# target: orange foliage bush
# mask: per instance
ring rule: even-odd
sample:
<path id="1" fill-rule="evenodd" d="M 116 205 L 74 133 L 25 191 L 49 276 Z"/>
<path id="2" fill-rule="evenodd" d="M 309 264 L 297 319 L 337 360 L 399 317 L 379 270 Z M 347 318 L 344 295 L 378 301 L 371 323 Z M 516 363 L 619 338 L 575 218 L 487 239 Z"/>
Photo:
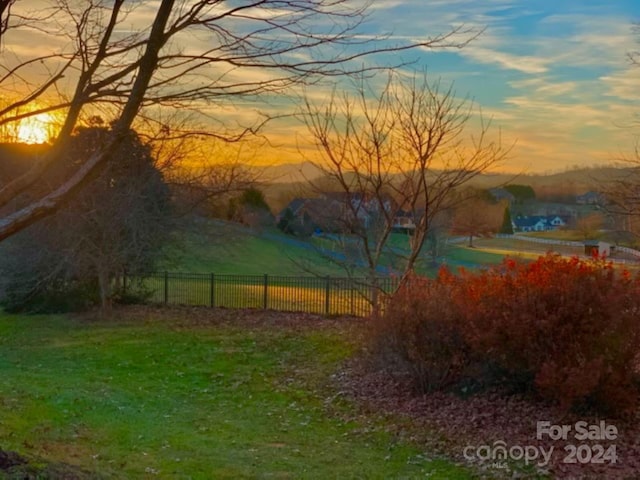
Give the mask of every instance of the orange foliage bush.
<path id="1" fill-rule="evenodd" d="M 443 388 L 472 376 L 477 383 L 505 383 L 520 390 L 533 391 L 566 407 L 590 406 L 608 413 L 620 413 L 635 407 L 639 388 L 637 367 L 640 353 L 640 277 L 635 278 L 602 259 L 582 260 L 549 254 L 531 263 L 520 263 L 507 258 L 499 267 L 477 274 L 463 272 L 456 276 L 443 269 L 436 280 L 411 277 L 390 302 L 375 333 L 377 351 L 405 366 L 422 390 Z"/>
<path id="2" fill-rule="evenodd" d="M 466 346 L 457 325 L 458 313 L 450 302 L 451 288 L 447 283 L 433 281 L 427 278 L 411 277 L 396 293 L 386 307 L 384 315 L 378 320 L 373 331 L 374 351 L 387 366 L 411 374 L 419 391 L 430 391 L 439 390 L 459 382 L 468 365 L 468 358 Z"/>

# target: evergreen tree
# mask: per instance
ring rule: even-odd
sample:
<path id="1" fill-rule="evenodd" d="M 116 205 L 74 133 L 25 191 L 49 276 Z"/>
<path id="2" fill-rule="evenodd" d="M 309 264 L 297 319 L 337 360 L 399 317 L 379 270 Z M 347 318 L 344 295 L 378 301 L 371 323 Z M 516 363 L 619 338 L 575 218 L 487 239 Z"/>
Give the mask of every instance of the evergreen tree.
<path id="1" fill-rule="evenodd" d="M 294 235 L 293 227 L 293 223 L 295 219 L 294 215 L 290 208 L 287 208 L 284 213 L 277 226 L 280 230 L 287 234 Z"/>
<path id="2" fill-rule="evenodd" d="M 503 234 L 514 234 L 513 230 L 511 218 L 510 208 L 506 207 L 504 211 L 504 215 L 502 225 L 500 229 L 500 233 Z"/>

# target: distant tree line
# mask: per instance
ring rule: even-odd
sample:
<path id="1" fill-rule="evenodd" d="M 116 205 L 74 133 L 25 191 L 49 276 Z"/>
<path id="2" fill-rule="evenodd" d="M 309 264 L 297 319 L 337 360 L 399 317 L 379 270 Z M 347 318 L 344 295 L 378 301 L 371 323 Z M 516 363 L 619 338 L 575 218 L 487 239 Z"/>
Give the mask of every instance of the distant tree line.
<path id="1" fill-rule="evenodd" d="M 254 186 L 251 186 L 243 191 L 238 195 L 230 199 L 228 203 L 227 216 L 228 220 L 235 221 L 254 228 L 260 228 L 273 225 L 274 219 L 264 194 L 262 190 Z"/>
<path id="2" fill-rule="evenodd" d="M 512 194 L 514 198 L 517 203 L 523 203 L 527 201 L 534 200 L 536 199 L 536 194 L 534 190 L 530 185 L 511 184 L 503 187 L 506 191 Z"/>

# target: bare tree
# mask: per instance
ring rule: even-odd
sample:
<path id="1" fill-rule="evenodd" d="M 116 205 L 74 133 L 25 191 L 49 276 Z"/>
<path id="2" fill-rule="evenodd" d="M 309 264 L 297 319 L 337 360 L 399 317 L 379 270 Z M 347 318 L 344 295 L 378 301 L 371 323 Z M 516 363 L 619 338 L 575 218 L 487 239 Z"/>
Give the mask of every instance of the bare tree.
<path id="1" fill-rule="evenodd" d="M 15 0 L 0 0 L 0 47 L 2 44 L 2 37 L 8 27 L 8 23 L 10 15 L 11 7 Z"/>
<path id="2" fill-rule="evenodd" d="M 6 238 L 59 208 L 98 174 L 136 119 L 142 116 L 153 117 L 154 109 L 166 108 L 197 112 L 204 123 L 214 121 L 216 114 L 206 114 L 205 104 L 225 105 L 237 98 L 280 92 L 296 84 L 315 81 L 319 76 L 336 76 L 373 69 L 358 61 L 373 53 L 400 51 L 420 47 L 463 46 L 476 34 L 461 27 L 417 42 L 387 46 L 375 40 L 364 40 L 357 34 L 367 8 L 344 0 L 256 0 L 238 3 L 227 0 L 161 0 L 157 3 L 92 0 L 88 2 L 50 0 L 49 7 L 30 12 L 27 1 L 1 0 L 2 49 L 0 91 L 12 101 L 0 107 L 0 126 L 55 111 L 64 117 L 54 145 L 30 171 L 0 188 L 0 207 L 6 206 L 15 197 L 26 190 L 64 155 L 66 142 L 78 123 L 98 112 L 113 124 L 111 139 L 51 193 L 0 219 L 0 240 Z M 12 41 L 26 31 L 35 32 L 55 46 L 50 53 L 23 56 L 11 50 Z M 220 124 L 216 130 L 202 129 L 196 133 L 228 141 L 234 141 L 254 132 L 260 122 L 231 130 Z"/>
<path id="3" fill-rule="evenodd" d="M 640 150 L 636 149 L 635 158 L 626 160 L 628 167 L 621 170 L 618 177 L 600 185 L 600 191 L 607 202 L 601 207 L 612 220 L 618 237 L 628 242 L 630 236 L 636 240 L 632 243 L 637 243 L 640 238 Z"/>
<path id="4" fill-rule="evenodd" d="M 449 233 L 452 221 L 452 216 L 453 212 L 443 210 L 439 212 L 433 217 L 426 236 L 424 248 L 432 267 L 438 267 L 442 258 L 447 252 L 449 245 Z"/>
<path id="5" fill-rule="evenodd" d="M 636 137 L 635 149 L 631 155 L 626 155 L 621 159 L 623 168 L 619 169 L 619 174 L 608 182 L 604 182 L 599 179 L 595 179 L 599 187 L 599 191 L 602 195 L 603 204 L 599 205 L 612 221 L 614 227 L 616 240 L 636 245 L 640 244 L 640 140 Z M 640 68 L 640 51 L 636 49 L 626 54 L 632 66 L 636 68 Z M 636 22 L 632 27 L 636 35 L 640 34 L 640 24 Z"/>
<path id="6" fill-rule="evenodd" d="M 474 107 L 467 100 L 457 98 L 452 88 L 443 88 L 439 82 L 429 82 L 425 76 L 404 77 L 400 74 L 391 74 L 387 82 L 371 100 L 371 95 L 375 90 L 368 81 L 359 83 L 354 94 L 333 95 L 324 106 L 316 106 L 308 98 L 304 105 L 303 117 L 310 133 L 322 155 L 322 160 L 316 163 L 333 182 L 334 187 L 344 195 L 343 232 L 351 245 L 356 244 L 363 264 L 374 282 L 379 268 L 390 251 L 397 252 L 389 243 L 400 209 L 413 220 L 409 244 L 399 273 L 405 276 L 413 270 L 428 236 L 437 225 L 436 219 L 460 201 L 460 195 L 452 195 L 474 177 L 502 161 L 509 151 L 498 140 L 489 139 L 489 122 L 481 121 L 476 132 L 470 130 Z"/>
<path id="7" fill-rule="evenodd" d="M 73 202 L 64 206 L 53 215 L 30 227 L 5 243 L 0 268 L 3 272 L 2 285 L 5 293 L 3 301 L 14 308 L 45 308 L 53 300 L 64 304 L 76 302 L 99 302 L 103 308 L 109 307 L 117 286 L 121 281 L 125 269 L 132 274 L 151 270 L 169 236 L 171 222 L 169 189 L 157 167 L 149 146 L 144 144 L 135 132 L 131 131 L 107 166 L 89 189 L 81 191 Z M 94 150 L 108 137 L 109 131 L 104 127 L 89 127 L 81 129 L 71 137 L 65 163 L 50 173 L 56 183 Z M 36 188 L 46 190 L 49 182 L 41 181 Z M 117 161 L 124 156 L 127 162 Z"/>
<path id="8" fill-rule="evenodd" d="M 580 217 L 575 220 L 575 228 L 581 235 L 584 240 L 597 239 L 599 231 L 603 228 L 604 220 L 602 213 L 598 212 L 593 212 L 588 214 L 587 214 Z"/>
<path id="9" fill-rule="evenodd" d="M 474 248 L 473 242 L 474 238 L 480 237 L 496 233 L 500 227 L 500 222 L 503 211 L 502 205 L 498 204 L 492 204 L 481 198 L 475 197 L 471 197 L 460 203 L 456 209 L 452 224 L 452 233 L 468 237 L 468 247 Z"/>

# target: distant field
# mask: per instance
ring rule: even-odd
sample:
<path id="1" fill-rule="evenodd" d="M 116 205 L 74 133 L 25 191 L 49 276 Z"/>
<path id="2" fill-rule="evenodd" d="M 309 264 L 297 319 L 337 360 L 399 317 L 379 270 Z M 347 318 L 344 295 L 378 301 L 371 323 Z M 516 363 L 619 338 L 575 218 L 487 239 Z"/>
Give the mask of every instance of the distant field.
<path id="1" fill-rule="evenodd" d="M 317 275 L 344 276 L 346 271 L 319 253 L 319 248 L 338 248 L 330 240 L 315 239 L 313 245 L 297 238 L 284 235 L 276 230 L 256 234 L 248 229 L 230 224 L 210 225 L 197 234 L 190 234 L 185 243 L 185 247 L 178 251 L 172 263 L 166 265 L 170 271 L 202 273 L 253 275 L 271 274 L 286 275 Z M 445 265 L 454 271 L 458 268 L 475 269 L 500 263 L 505 256 L 526 259 L 534 259 L 550 251 L 566 255 L 584 255 L 583 247 L 544 244 L 511 238 L 479 238 L 474 240 L 475 248 L 469 248 L 463 243 L 451 245 L 445 249 L 443 256 L 438 259 L 440 265 Z M 394 269 L 399 268 L 401 255 L 407 252 L 407 237 L 403 234 L 392 234 L 388 243 L 394 252 L 385 254 L 382 265 Z M 529 235 L 544 238 L 554 238 L 560 240 L 576 240 L 577 231 L 555 231 Z M 433 276 L 439 268 L 431 263 L 431 259 L 424 252 L 416 267 L 417 272 Z M 256 303 L 261 296 L 256 292 Z M 364 268 L 358 271 L 364 275 Z"/>
<path id="2" fill-rule="evenodd" d="M 329 258 L 320 253 L 321 248 L 341 250 L 332 241 L 324 239 L 314 239 L 313 242 L 285 235 L 275 229 L 256 232 L 239 225 L 223 222 L 204 221 L 195 231 L 185 235 L 181 247 L 173 247 L 161 269 L 176 272 L 251 275 L 274 275 L 345 276 L 345 270 Z M 454 271 L 461 267 L 472 270 L 500 263 L 505 256 L 527 259 L 534 259 L 550 250 L 565 255 L 584 255 L 584 248 L 531 242 L 514 238 L 480 238 L 474 240 L 475 248 L 469 248 L 463 243 L 451 245 L 445 249 L 443 256 L 438 259 L 438 265 L 445 265 Z M 396 271 L 401 270 L 402 258 L 407 252 L 407 237 L 403 234 L 392 234 L 389 241 L 391 251 L 384 254 L 381 266 Z M 432 264 L 425 251 L 415 268 L 420 274 L 434 275 L 439 267 Z M 546 232 L 530 235 L 546 238 L 555 238 L 561 240 L 576 240 L 577 231 L 566 231 Z M 258 304 L 262 298 L 258 288 L 253 294 L 254 288 L 248 285 L 247 295 L 255 297 Z M 284 289 L 273 296 L 275 303 L 277 297 L 285 298 L 290 294 Z M 365 275 L 365 268 L 355 268 L 356 274 Z"/>
<path id="3" fill-rule="evenodd" d="M 342 268 L 331 262 L 310 245 L 306 245 L 293 237 L 287 236 L 274 229 L 264 232 L 253 232 L 248 228 L 223 222 L 203 222 L 195 233 L 187 233 L 179 246 L 171 248 L 167 255 L 168 260 L 161 266 L 161 270 L 178 271 L 183 272 L 252 275 L 272 274 L 285 275 L 325 275 L 342 276 L 346 273 Z"/>
<path id="4" fill-rule="evenodd" d="M 584 247 L 577 247 L 561 245 L 554 245 L 542 243 L 537 243 L 524 240 L 520 240 L 516 238 L 483 238 L 475 242 L 478 248 L 499 252 L 503 255 L 510 255 L 517 254 L 532 257 L 543 255 L 549 251 L 556 252 L 565 255 L 584 255 Z"/>
<path id="5" fill-rule="evenodd" d="M 537 232 L 532 232 L 524 233 L 521 235 L 537 238 L 541 238 L 558 240 L 569 241 L 578 241 L 580 242 L 585 240 L 584 233 L 579 231 L 573 230 L 553 230 L 555 231 Z M 592 236 L 598 239 L 604 237 L 604 233 L 600 232 L 595 232 Z"/>
<path id="6" fill-rule="evenodd" d="M 458 266 L 467 267 L 475 265 L 480 266 L 485 266 L 500 263 L 505 255 L 486 251 L 478 248 L 472 248 L 461 246 L 453 246 L 448 250 L 446 258 L 452 266 Z M 478 243 L 474 240 L 474 245 Z"/>
<path id="7" fill-rule="evenodd" d="M 631 233 L 627 232 L 598 231 L 589 236 L 595 239 L 600 240 L 624 246 L 639 249 L 638 238 Z M 530 237 L 568 241 L 575 241 L 582 242 L 585 240 L 584 233 L 576 230 L 555 230 L 557 231 L 539 232 L 533 232 L 522 234 Z"/>
<path id="8" fill-rule="evenodd" d="M 241 226 L 224 222 L 203 221 L 194 232 L 186 234 L 179 246 L 172 247 L 167 253 L 167 259 L 159 269 L 177 272 L 252 275 L 275 274 L 280 275 L 294 275 L 345 276 L 345 270 L 335 262 L 320 253 L 321 248 L 341 250 L 332 241 L 324 239 L 315 239 L 311 242 L 285 235 L 275 229 L 257 232 Z M 444 256 L 438 259 L 439 263 L 454 269 L 461 267 L 472 269 L 499 263 L 504 255 L 453 245 L 445 249 Z M 408 251 L 406 235 L 393 233 L 388 244 L 393 250 L 384 254 L 381 266 L 392 271 L 401 270 L 402 258 Z M 422 274 L 434 275 L 438 267 L 433 266 L 429 257 L 424 252 L 415 269 Z M 364 275 L 366 270 L 361 267 L 354 270 L 356 275 Z"/>

